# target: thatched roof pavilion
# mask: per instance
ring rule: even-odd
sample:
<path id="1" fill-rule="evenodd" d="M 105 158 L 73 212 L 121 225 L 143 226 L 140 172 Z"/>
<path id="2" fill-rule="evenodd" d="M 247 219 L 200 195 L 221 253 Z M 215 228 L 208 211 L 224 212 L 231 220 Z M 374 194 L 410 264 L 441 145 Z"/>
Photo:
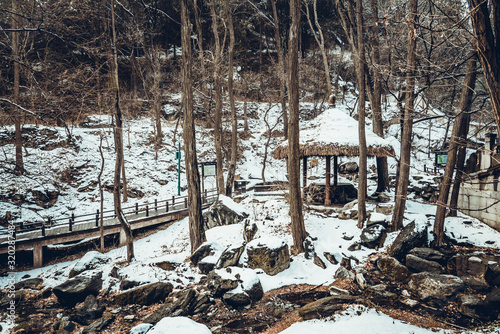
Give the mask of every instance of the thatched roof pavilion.
<path id="1" fill-rule="evenodd" d="M 307 123 L 307 125 L 300 129 L 300 137 L 299 141 L 300 149 L 300 157 L 315 156 L 359 156 L 358 122 L 353 118 L 336 108 L 332 108 L 326 110 L 320 115 Z M 366 130 L 367 155 L 379 157 L 388 156 L 394 156 L 395 152 L 393 146 L 385 139 L 377 135 L 367 128 Z M 284 141 L 277 147 L 273 153 L 274 159 L 284 159 L 288 157 L 288 141 Z"/>
<path id="2" fill-rule="evenodd" d="M 330 158 L 334 156 L 334 185 L 337 186 L 337 171 L 338 167 L 337 156 L 359 156 L 359 145 L 358 122 L 353 118 L 336 108 L 331 108 L 326 110 L 320 115 L 306 124 L 300 131 L 299 145 L 300 149 L 300 155 L 303 159 L 303 171 L 304 188 L 306 185 L 307 156 L 326 157 L 326 189 L 325 204 L 330 206 Z M 366 131 L 367 155 L 379 157 L 390 156 L 394 156 L 395 152 L 393 146 L 385 139 L 377 135 L 367 128 Z M 288 158 L 288 141 L 286 140 L 279 145 L 273 152 L 274 159 L 284 159 Z"/>

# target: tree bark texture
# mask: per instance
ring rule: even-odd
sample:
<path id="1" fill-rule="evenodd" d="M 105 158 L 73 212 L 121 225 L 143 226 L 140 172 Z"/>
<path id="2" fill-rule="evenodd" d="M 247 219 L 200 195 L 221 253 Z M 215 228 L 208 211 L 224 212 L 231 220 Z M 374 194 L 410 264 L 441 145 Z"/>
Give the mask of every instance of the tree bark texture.
<path id="1" fill-rule="evenodd" d="M 222 147 L 223 143 L 222 130 L 222 110 L 223 106 L 222 99 L 222 67 L 222 48 L 218 28 L 219 18 L 216 12 L 216 0 L 211 0 L 210 4 L 212 20 L 212 26 L 215 42 L 214 71 L 213 75 L 214 77 L 215 101 L 215 116 L 214 133 L 215 139 L 216 161 L 216 168 L 218 192 L 220 194 L 225 194 L 223 167 L 223 162 Z"/>
<path id="2" fill-rule="evenodd" d="M 403 225 L 403 221 L 407 197 L 407 192 L 410 172 L 411 152 L 411 142 L 413 123 L 415 92 L 416 43 L 417 25 L 416 25 L 418 17 L 417 12 L 417 0 L 410 0 L 409 4 L 408 27 L 408 39 L 406 89 L 406 98 L 402 134 L 401 139 L 400 170 L 397 184 L 394 213 L 391 224 L 393 230 L 399 230 Z"/>
<path id="3" fill-rule="evenodd" d="M 226 195 L 231 197 L 236 169 L 237 151 L 237 133 L 238 129 L 234 94 L 233 87 L 233 66 L 235 42 L 235 35 L 232 15 L 230 7 L 230 2 L 225 2 L 226 19 L 227 19 L 230 38 L 228 54 L 229 59 L 228 64 L 228 90 L 231 113 L 231 123 L 232 127 L 231 138 L 231 153 L 226 186 Z"/>
<path id="4" fill-rule="evenodd" d="M 22 128 L 21 124 L 22 118 L 20 114 L 21 111 L 16 107 L 12 105 L 12 113 L 15 125 L 15 174 L 22 175 L 24 171 L 24 165 L 22 151 L 23 142 L 22 135 Z M 14 92 L 13 101 L 15 104 L 19 104 L 20 88 L 20 68 L 19 61 L 20 63 L 19 54 L 19 31 L 12 31 L 12 53 L 14 72 Z M 12 29 L 18 29 L 19 25 L 17 20 L 21 17 L 17 15 L 18 9 L 17 0 L 12 0 Z"/>
<path id="5" fill-rule="evenodd" d="M 483 73 L 487 86 L 491 102 L 491 105 L 497 127 L 497 132 L 500 132 L 500 0 L 492 0 L 488 1 L 480 0 L 468 0 L 469 6 L 471 10 L 471 20 L 474 32 L 474 38 L 476 42 L 478 57 L 483 69 Z"/>
<path id="6" fill-rule="evenodd" d="M 457 152 L 467 134 L 468 125 L 470 117 L 469 113 L 476 77 L 475 64 L 476 66 L 475 58 L 473 55 L 468 62 L 459 104 L 459 113 L 455 119 L 449 144 L 448 155 L 447 161 L 441 185 L 437 202 L 437 206 L 434 227 L 434 246 L 441 247 L 444 242 L 444 225 L 446 214 L 446 209 L 448 206 L 448 201 L 449 193 L 452 181 L 453 173 L 457 159 Z M 458 192 L 459 188 L 456 185 L 457 191 L 456 196 L 458 199 Z"/>
<path id="7" fill-rule="evenodd" d="M 291 226 L 295 252 L 300 253 L 304 251 L 303 243 L 306 237 L 306 232 L 303 218 L 301 193 L 300 188 L 300 167 L 299 144 L 299 93 L 298 70 L 298 45 L 300 22 L 300 0 L 290 0 L 290 10 L 292 22 L 290 29 L 288 59 L 288 77 L 289 109 L 290 115 L 289 119 L 288 138 L 289 143 L 288 164 Z"/>
<path id="8" fill-rule="evenodd" d="M 120 196 L 121 180 L 121 175 L 123 171 L 124 162 L 123 143 L 123 137 L 122 114 L 120 104 L 120 100 L 118 74 L 118 68 L 116 44 L 116 35 L 114 10 L 115 0 L 111 0 L 111 14 L 112 42 L 111 46 L 112 50 L 112 59 L 111 64 L 113 80 L 113 88 L 115 95 L 115 124 L 114 135 L 116 158 L 114 176 L 114 182 L 113 195 L 115 212 L 124 232 L 126 237 L 127 255 L 127 261 L 133 261 L 134 257 L 133 237 L 131 227 L 123 213 Z"/>
<path id="9" fill-rule="evenodd" d="M 196 143 L 193 110 L 192 64 L 191 53 L 191 25 L 189 19 L 188 4 L 188 0 L 181 0 L 181 28 L 182 58 L 182 106 L 184 119 L 183 132 L 187 183 L 188 189 L 189 225 L 191 248 L 191 254 L 207 239 L 203 228 L 200 182 L 196 150 Z"/>

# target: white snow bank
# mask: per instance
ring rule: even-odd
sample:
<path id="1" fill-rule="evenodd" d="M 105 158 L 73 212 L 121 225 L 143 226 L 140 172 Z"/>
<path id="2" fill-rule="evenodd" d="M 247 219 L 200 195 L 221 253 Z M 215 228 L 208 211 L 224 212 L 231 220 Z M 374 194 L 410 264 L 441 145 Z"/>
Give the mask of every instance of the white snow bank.
<path id="1" fill-rule="evenodd" d="M 219 201 L 231 210 L 238 214 L 239 215 L 248 215 L 250 214 L 246 207 L 238 203 L 234 202 L 231 198 L 221 194 L 219 194 Z"/>
<path id="2" fill-rule="evenodd" d="M 156 324 L 151 330 L 146 333 L 151 334 L 211 334 L 211 332 L 207 326 L 198 323 L 186 317 L 165 317 Z"/>
<path id="3" fill-rule="evenodd" d="M 267 248 L 271 250 L 275 250 L 284 247 L 286 243 L 285 241 L 277 237 L 271 236 L 267 236 L 256 239 L 253 240 L 247 244 L 247 249 L 252 249 L 264 246 Z"/>

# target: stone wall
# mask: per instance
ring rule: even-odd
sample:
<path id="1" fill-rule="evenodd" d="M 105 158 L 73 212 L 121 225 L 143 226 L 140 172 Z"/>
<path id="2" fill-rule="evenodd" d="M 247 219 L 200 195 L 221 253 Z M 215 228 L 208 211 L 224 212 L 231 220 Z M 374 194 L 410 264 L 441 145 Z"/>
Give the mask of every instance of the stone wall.
<path id="1" fill-rule="evenodd" d="M 466 180 L 461 184 L 458 202 L 458 208 L 464 213 L 481 220 L 500 232 L 500 188 L 499 186 L 500 166 L 497 165 L 484 171 L 469 174 Z"/>

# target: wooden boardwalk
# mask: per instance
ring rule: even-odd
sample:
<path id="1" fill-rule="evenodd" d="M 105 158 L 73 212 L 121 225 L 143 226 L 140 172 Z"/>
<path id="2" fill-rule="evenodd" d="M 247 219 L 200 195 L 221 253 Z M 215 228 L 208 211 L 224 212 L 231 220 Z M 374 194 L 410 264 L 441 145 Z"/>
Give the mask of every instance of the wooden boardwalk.
<path id="1" fill-rule="evenodd" d="M 16 224 L 15 245 L 15 251 L 28 250 L 33 249 L 33 264 L 35 268 L 43 266 L 43 247 L 51 245 L 77 241 L 100 236 L 100 219 L 102 214 L 104 235 L 120 234 L 120 244 L 124 243 L 124 235 L 120 224 L 112 209 L 101 214 L 97 211 L 96 213 L 69 217 L 28 224 Z M 155 200 L 152 204 L 137 205 L 123 209 L 125 215 L 133 230 L 156 225 L 167 222 L 178 220 L 188 215 L 187 202 L 187 196 L 173 197 L 168 200 L 159 201 Z M 202 199 L 203 207 L 207 207 L 217 199 L 217 193 L 215 189 L 204 193 Z M 9 253 L 9 235 L 0 235 L 0 254 Z"/>

